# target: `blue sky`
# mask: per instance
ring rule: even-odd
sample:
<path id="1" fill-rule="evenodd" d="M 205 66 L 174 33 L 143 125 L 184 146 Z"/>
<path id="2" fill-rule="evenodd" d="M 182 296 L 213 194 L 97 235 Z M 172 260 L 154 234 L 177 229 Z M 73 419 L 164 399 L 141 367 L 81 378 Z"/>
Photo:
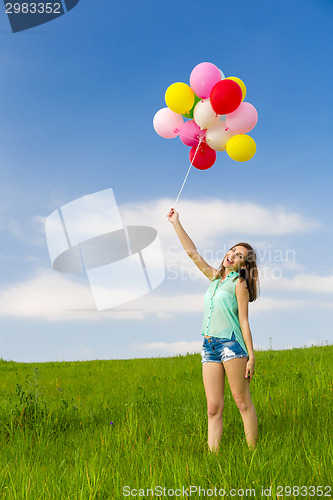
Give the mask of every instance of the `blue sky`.
<path id="1" fill-rule="evenodd" d="M 325 0 L 216 1 L 120 2 L 82 0 L 71 12 L 43 26 L 13 34 L 2 5 L 0 12 L 0 231 L 1 237 L 0 260 L 0 356 L 17 361 L 36 361 L 122 358 L 167 355 L 200 350 L 204 292 L 209 284 L 185 257 L 176 236 L 165 215 L 175 200 L 189 166 L 188 149 L 178 139 L 166 140 L 156 134 L 152 126 L 153 115 L 163 106 L 166 87 L 179 80 L 188 83 L 193 66 L 207 60 L 219 66 L 227 76 L 239 76 L 247 84 L 247 100 L 258 109 L 259 122 L 251 134 L 258 145 L 254 159 L 241 165 L 219 152 L 216 164 L 206 172 L 192 168 L 177 206 L 183 224 L 203 254 L 212 256 L 211 264 L 217 263 L 221 250 L 242 240 L 252 242 L 261 257 L 262 291 L 259 301 L 251 306 L 250 320 L 255 346 L 268 349 L 270 342 L 277 349 L 332 342 L 333 277 L 332 250 L 332 148 L 331 131 L 333 70 L 331 65 L 333 4 Z M 158 230 L 166 264 L 166 279 L 154 292 L 132 303 L 133 314 L 72 312 L 73 308 L 88 299 L 89 289 L 85 277 L 60 274 L 51 269 L 43 223 L 49 214 L 67 202 L 112 187 L 123 219 L 130 224 L 150 225 Z"/>

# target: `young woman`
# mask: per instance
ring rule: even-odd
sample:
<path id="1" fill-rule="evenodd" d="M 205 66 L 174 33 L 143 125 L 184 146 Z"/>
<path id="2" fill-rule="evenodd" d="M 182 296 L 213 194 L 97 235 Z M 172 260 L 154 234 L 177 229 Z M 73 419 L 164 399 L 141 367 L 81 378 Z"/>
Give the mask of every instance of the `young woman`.
<path id="1" fill-rule="evenodd" d="M 252 402 L 249 388 L 249 384 L 255 371 L 255 359 L 252 338 L 248 318 L 248 303 L 255 300 L 259 292 L 258 272 L 255 251 L 248 243 L 240 243 L 229 249 L 218 270 L 210 266 L 197 251 L 196 247 L 182 226 L 179 220 L 179 215 L 173 208 L 166 216 L 172 224 L 186 252 L 196 265 L 211 282 L 204 299 L 205 309 L 202 327 L 203 343 L 201 353 L 204 385 L 207 401 L 208 429 L 208 445 L 210 450 L 214 452 L 218 450 L 223 430 L 223 419 L 225 376 L 227 373 L 230 389 L 243 420 L 246 439 L 249 447 L 254 449 L 258 438 L 258 427 L 256 411 Z"/>

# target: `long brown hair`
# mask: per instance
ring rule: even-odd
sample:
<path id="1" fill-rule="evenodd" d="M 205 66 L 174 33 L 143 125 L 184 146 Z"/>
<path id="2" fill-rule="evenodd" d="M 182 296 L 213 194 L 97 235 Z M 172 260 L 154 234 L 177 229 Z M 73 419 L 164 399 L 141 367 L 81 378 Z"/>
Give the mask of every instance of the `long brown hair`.
<path id="1" fill-rule="evenodd" d="M 239 243 L 233 246 L 230 250 L 236 246 L 240 246 L 244 247 L 248 250 L 248 254 L 246 258 L 245 269 L 239 269 L 239 273 L 241 277 L 241 279 L 245 279 L 246 281 L 249 294 L 249 301 L 252 302 L 256 300 L 260 292 L 259 281 L 259 275 L 257 265 L 257 256 L 255 251 L 252 246 L 247 243 Z M 213 279 L 220 279 L 222 276 L 226 268 L 223 265 L 224 257 L 220 266 L 218 274 Z"/>

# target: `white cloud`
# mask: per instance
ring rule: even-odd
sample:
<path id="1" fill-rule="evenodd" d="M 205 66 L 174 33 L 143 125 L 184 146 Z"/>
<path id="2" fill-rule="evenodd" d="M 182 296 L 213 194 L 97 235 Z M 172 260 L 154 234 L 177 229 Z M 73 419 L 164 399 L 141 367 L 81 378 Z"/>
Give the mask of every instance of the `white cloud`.
<path id="1" fill-rule="evenodd" d="M 178 208 L 181 220 L 186 230 L 206 259 L 213 265 L 217 265 L 231 245 L 235 243 L 235 239 L 249 240 L 253 243 L 258 238 L 259 254 L 267 255 L 271 245 L 264 241 L 266 237 L 279 236 L 315 231 L 322 228 L 319 222 L 296 212 L 289 211 L 282 206 L 274 206 L 268 207 L 247 201 L 237 202 L 228 202 L 215 198 L 202 198 L 195 200 L 180 199 Z M 166 218 L 167 213 L 175 201 L 170 198 L 162 198 L 146 202 L 128 203 L 119 206 L 119 211 L 124 225 L 137 225 L 150 226 L 156 229 L 161 239 L 165 257 L 168 263 L 172 258 L 176 263 L 184 251 L 172 226 Z M 33 247 L 46 247 L 46 242 L 44 226 L 46 217 L 34 216 L 21 221 L 17 220 L 12 217 L 7 217 L 6 229 L 18 239 Z M 88 224 L 95 228 L 101 222 L 98 214 L 92 214 Z"/>
<path id="2" fill-rule="evenodd" d="M 8 286 L 0 291 L 0 315 L 4 315 L 20 317 L 44 319 L 50 321 L 84 321 L 88 320 L 93 321 L 105 320 L 105 315 L 96 313 L 96 308 L 90 290 L 89 285 L 82 282 L 76 278 L 50 270 L 44 269 L 39 269 L 35 276 L 26 281 L 12 284 Z M 128 311 L 121 311 L 115 311 L 117 319 L 127 318 L 129 315 Z M 130 315 L 131 319 L 143 319 L 142 313 L 134 311 Z"/>
<path id="3" fill-rule="evenodd" d="M 263 280 L 263 289 L 286 290 L 295 292 L 297 291 L 315 293 L 333 293 L 333 275 L 321 276 L 310 274 L 300 273 L 289 279 L 283 277 L 275 279 L 268 274 Z"/>
<path id="4" fill-rule="evenodd" d="M 302 264 L 295 261 L 289 260 L 290 261 L 286 260 L 280 264 L 282 270 L 285 271 L 291 271 L 296 272 L 304 271 L 306 267 L 306 266 Z"/>
<path id="5" fill-rule="evenodd" d="M 197 353 L 201 351 L 202 341 L 179 341 L 170 343 L 163 342 L 141 343 L 134 343 L 130 346 L 136 351 L 140 351 L 144 353 L 148 353 L 152 355 L 163 355 L 163 354 L 172 356 L 180 354 L 184 355 L 188 353 Z"/>
<path id="6" fill-rule="evenodd" d="M 194 242 L 204 259 L 211 265 L 217 268 L 224 256 L 236 239 L 249 240 L 257 250 L 260 261 L 278 262 L 278 266 L 283 265 L 285 269 L 300 270 L 301 266 L 289 261 L 293 258 L 292 251 L 284 245 L 279 249 L 274 247 L 264 239 L 255 240 L 258 236 L 262 238 L 314 231 L 321 228 L 320 223 L 295 212 L 291 212 L 282 207 L 268 207 L 248 202 L 225 202 L 215 198 L 206 198 L 193 201 L 184 199 L 179 202 L 180 219 L 185 229 Z M 123 204 L 119 208 L 124 225 L 147 225 L 156 228 L 161 239 L 166 267 L 168 275 L 179 278 L 183 276 L 196 279 L 202 277 L 200 272 L 188 257 L 166 215 L 173 203 L 172 199 L 165 198 L 142 203 L 131 203 Z M 257 240 L 259 248 L 256 247 Z"/>
<path id="7" fill-rule="evenodd" d="M 307 300 L 297 299 L 293 299 L 289 297 L 285 299 L 280 299 L 269 297 L 260 297 L 256 301 L 250 304 L 249 309 L 251 314 L 258 314 L 276 310 L 287 310 L 302 309 L 310 307 L 311 304 L 313 308 L 313 301 Z"/>
<path id="8" fill-rule="evenodd" d="M 12 284 L 0 290 L 0 314 L 20 317 L 41 318 L 51 321 L 81 320 L 98 321 L 107 319 L 144 320 L 150 313 L 164 321 L 172 320 L 176 315 L 203 312 L 203 293 L 175 293 L 181 279 L 188 280 L 187 291 L 202 289 L 202 280 L 206 279 L 185 253 L 172 226 L 165 216 L 174 202 L 170 199 L 165 198 L 143 203 L 131 203 L 120 205 L 119 209 L 124 225 L 143 225 L 155 228 L 161 238 L 168 278 L 158 290 L 125 305 L 123 309 L 97 313 L 88 283 L 81 277 L 57 273 L 51 269 L 39 269 L 29 280 Z M 248 202 L 225 202 L 215 198 L 205 198 L 194 201 L 183 199 L 178 203 L 182 223 L 199 248 L 207 250 L 203 255 L 211 265 L 218 266 L 227 248 L 221 249 L 221 240 L 227 246 L 226 235 L 232 237 L 238 235 L 263 237 L 262 248 L 271 248 L 264 242 L 265 236 L 284 235 L 313 231 L 321 227 L 317 221 L 304 217 L 300 214 L 288 211 L 282 207 L 266 207 Z M 300 274 L 291 279 L 269 277 L 263 280 L 263 290 L 311 291 L 316 293 L 333 291 L 333 276 L 323 277 Z M 252 310 L 259 312 L 294 307 L 300 308 L 309 302 L 295 299 L 290 300 L 290 292 L 285 300 L 261 297 Z M 34 228 L 36 239 L 41 238 L 45 220 L 40 217 L 33 217 L 29 229 Z M 15 226 L 13 230 L 19 238 L 24 238 L 26 230 Z M 216 253 L 209 252 L 209 248 L 218 248 Z M 193 287 L 195 279 L 199 286 Z M 323 305 L 320 307 L 331 307 L 330 304 Z M 30 234 L 29 239 L 34 239 L 34 235 Z"/>
<path id="9" fill-rule="evenodd" d="M 143 320 L 147 314 L 152 314 L 163 321 L 174 318 L 175 314 L 196 312 L 203 308 L 203 294 L 190 294 L 163 296 L 152 293 L 146 295 L 121 307 L 101 312 L 97 312 L 88 283 L 69 275 L 42 268 L 38 270 L 35 275 L 26 281 L 14 283 L 0 290 L 0 315 L 44 319 L 50 321 L 101 321 L 106 319 L 127 320 Z"/>
<path id="10" fill-rule="evenodd" d="M 270 208 L 250 202 L 225 202 L 215 198 L 205 198 L 196 200 L 188 200 L 184 199 L 179 202 L 180 207 L 176 206 L 179 211 L 181 220 L 191 236 L 201 243 L 218 240 L 221 236 L 239 234 L 246 236 L 284 235 L 298 233 L 303 233 L 320 229 L 321 225 L 313 219 L 307 218 L 295 212 L 291 212 L 280 206 Z M 156 228 L 162 237 L 170 238 L 170 229 L 171 225 L 166 218 L 167 213 L 174 203 L 171 199 L 165 198 L 143 203 L 128 203 L 119 207 L 123 221 L 127 224 L 141 224 L 150 225 Z"/>
<path id="11" fill-rule="evenodd" d="M 26 281 L 15 283 L 3 288 L 0 292 L 0 315 L 44 319 L 50 321 L 99 321 L 108 320 L 141 321 L 152 315 L 163 321 L 173 320 L 180 314 L 203 314 L 204 304 L 204 293 L 176 293 L 176 284 L 171 292 L 161 289 L 146 295 L 119 308 L 97 312 L 88 283 L 77 278 L 46 269 L 39 269 L 33 277 Z M 313 297 L 306 299 L 296 299 L 289 292 L 287 297 L 282 299 L 263 295 L 256 301 L 250 304 L 251 314 L 260 314 L 268 311 L 312 308 L 333 309 L 333 300 L 320 301 L 314 302 Z M 328 280 L 318 276 L 312 276 L 312 284 L 306 284 L 305 274 L 291 280 L 283 279 L 275 281 L 281 285 L 279 289 L 296 291 L 304 290 L 306 285 L 310 291 L 317 293 L 333 291 L 332 277 Z M 290 287 L 290 282 L 295 285 Z"/>
<path id="12" fill-rule="evenodd" d="M 183 223 L 196 240 L 204 243 L 208 238 L 219 239 L 221 235 L 243 234 L 250 237 L 294 234 L 315 231 L 322 228 L 321 224 L 314 219 L 306 217 L 296 212 L 288 211 L 284 206 L 273 206 L 269 207 L 251 202 L 243 201 L 239 202 L 223 201 L 217 198 L 206 197 L 194 200 L 181 199 L 176 208 Z M 125 225 L 146 225 L 154 227 L 162 237 L 168 239 L 173 235 L 172 226 L 167 219 L 166 215 L 174 203 L 174 199 L 168 198 L 160 198 L 154 200 L 142 202 L 126 203 L 118 206 L 122 220 Z M 28 222 L 30 231 L 44 235 L 45 216 L 33 216 L 22 224 L 11 218 L 10 225 L 13 233 L 21 237 L 26 233 L 26 227 Z M 93 217 L 88 224 L 95 225 L 100 223 L 100 216 L 92 213 Z M 259 247 L 267 247 L 267 242 L 258 242 Z M 54 210 L 60 207 L 55 206 Z"/>

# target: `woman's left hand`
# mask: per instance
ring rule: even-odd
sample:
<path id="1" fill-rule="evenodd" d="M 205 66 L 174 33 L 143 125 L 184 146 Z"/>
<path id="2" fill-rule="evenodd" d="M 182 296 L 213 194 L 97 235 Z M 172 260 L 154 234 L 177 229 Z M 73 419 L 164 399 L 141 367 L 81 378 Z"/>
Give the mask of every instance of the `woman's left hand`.
<path id="1" fill-rule="evenodd" d="M 248 382 L 251 382 L 253 376 L 255 371 L 255 360 L 254 358 L 250 358 L 247 363 L 246 365 L 245 374 L 245 378 L 249 379 L 248 380 Z"/>

